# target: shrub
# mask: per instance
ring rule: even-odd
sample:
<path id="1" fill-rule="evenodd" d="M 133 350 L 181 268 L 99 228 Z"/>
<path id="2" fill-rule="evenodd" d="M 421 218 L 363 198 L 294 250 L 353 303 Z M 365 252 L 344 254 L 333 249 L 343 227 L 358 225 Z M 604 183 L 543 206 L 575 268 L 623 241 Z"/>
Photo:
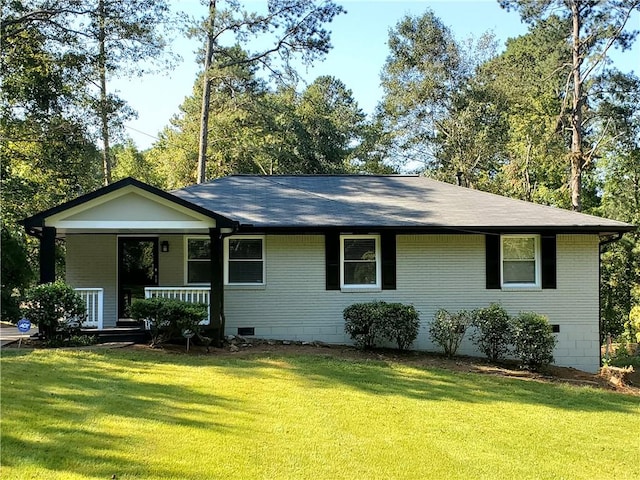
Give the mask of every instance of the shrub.
<path id="1" fill-rule="evenodd" d="M 137 320 L 149 320 L 151 328 L 152 345 L 158 345 L 183 336 L 184 331 L 189 330 L 202 339 L 201 333 L 202 327 L 201 322 L 208 317 L 208 305 L 199 303 L 191 303 L 173 299 L 155 297 L 148 299 L 137 299 L 132 302 L 131 309 L 131 317 Z"/>
<path id="2" fill-rule="evenodd" d="M 396 342 L 399 350 L 406 350 L 413 342 L 417 338 L 419 327 L 419 314 L 413 305 L 406 305 L 399 303 L 392 303 L 386 304 L 383 303 L 380 310 L 382 316 L 381 323 L 382 336 L 387 340 Z"/>
<path id="3" fill-rule="evenodd" d="M 624 323 L 624 336 L 626 340 L 633 343 L 635 342 L 640 343 L 640 306 L 634 306 L 631 310 L 629 314 L 629 320 Z"/>
<path id="4" fill-rule="evenodd" d="M 439 309 L 435 314 L 433 323 L 429 326 L 429 332 L 432 340 L 443 348 L 446 356 L 451 357 L 455 355 L 461 343 L 465 333 L 471 321 L 471 316 L 469 312 L 462 310 L 456 313 L 451 313 L 443 309 Z"/>
<path id="5" fill-rule="evenodd" d="M 419 315 L 416 309 L 411 305 L 406 305 L 399 303 L 388 303 L 381 301 L 354 304 L 344 309 L 343 314 L 345 321 L 345 331 L 359 348 L 369 349 L 375 347 L 377 342 L 384 340 L 395 341 L 400 350 L 407 349 L 418 335 L 419 323 Z"/>
<path id="6" fill-rule="evenodd" d="M 513 333 L 514 353 L 520 360 L 523 368 L 531 370 L 540 370 L 547 366 L 554 361 L 552 353 L 556 344 L 556 340 L 552 333 L 552 329 L 546 317 L 534 312 L 521 312 L 515 320 Z"/>
<path id="7" fill-rule="evenodd" d="M 89 346 L 94 345 L 98 343 L 98 337 L 95 335 L 72 334 L 67 336 L 57 336 L 54 338 L 45 342 L 45 346 L 54 348 L 59 347 L 76 347 Z"/>
<path id="8" fill-rule="evenodd" d="M 632 355 L 625 349 L 624 351 L 618 352 L 609 360 L 608 365 L 623 368 L 631 366 L 633 367 L 635 371 L 640 370 L 640 354 Z"/>
<path id="9" fill-rule="evenodd" d="M 361 303 L 353 304 L 343 310 L 343 315 L 345 322 L 345 331 L 350 337 L 358 348 L 369 349 L 374 348 L 377 342 L 381 339 L 380 322 L 381 312 L 384 302 L 378 302 Z"/>
<path id="10" fill-rule="evenodd" d="M 473 319 L 472 324 L 478 329 L 472 336 L 472 341 L 478 348 L 482 352 L 492 361 L 497 361 L 505 357 L 509 352 L 509 346 L 512 342 L 513 332 L 512 322 L 507 312 L 500 304 L 492 303 L 489 307 L 477 309 L 472 314 Z"/>
<path id="11" fill-rule="evenodd" d="M 77 334 L 85 317 L 86 309 L 84 301 L 69 285 L 61 281 L 43 284 L 32 287 L 25 292 L 25 300 L 23 308 L 23 315 L 32 322 L 38 325 L 41 333 L 46 339 L 51 340 L 57 336 L 64 337 Z"/>

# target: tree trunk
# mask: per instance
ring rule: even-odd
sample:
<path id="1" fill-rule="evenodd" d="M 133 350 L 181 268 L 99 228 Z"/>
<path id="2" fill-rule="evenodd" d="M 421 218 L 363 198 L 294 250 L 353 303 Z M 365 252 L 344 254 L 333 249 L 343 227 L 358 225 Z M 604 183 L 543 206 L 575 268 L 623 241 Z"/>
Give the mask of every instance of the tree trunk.
<path id="1" fill-rule="evenodd" d="M 572 137 L 570 158 L 571 170 L 570 187 L 571 191 L 572 209 L 576 211 L 581 211 L 581 196 L 582 172 L 584 164 L 584 156 L 582 148 L 582 110 L 583 106 L 581 68 L 583 60 L 581 56 L 581 42 L 580 37 L 581 21 L 578 2 L 574 0 L 571 2 L 572 22 L 573 27 L 572 36 L 572 61 L 573 83 L 573 93 L 571 117 L 571 123 Z"/>
<path id="2" fill-rule="evenodd" d="M 112 182 L 111 171 L 111 162 L 110 155 L 108 115 L 108 101 L 106 87 L 106 61 L 105 42 L 106 34 L 105 30 L 106 16 L 104 0 L 99 0 L 98 5 L 99 27 L 98 37 L 99 47 L 98 64 L 100 80 L 100 104 L 101 130 L 103 145 L 103 168 L 104 184 L 108 185 Z"/>
<path id="3" fill-rule="evenodd" d="M 207 151 L 208 143 L 208 132 L 211 85 L 209 77 L 209 72 L 213 56 L 214 36 L 214 19 L 216 7 L 216 0 L 210 0 L 209 5 L 209 15 L 207 29 L 207 41 L 205 58 L 203 76 L 203 87 L 200 122 L 200 131 L 197 173 L 197 183 L 204 183 L 206 179 Z"/>

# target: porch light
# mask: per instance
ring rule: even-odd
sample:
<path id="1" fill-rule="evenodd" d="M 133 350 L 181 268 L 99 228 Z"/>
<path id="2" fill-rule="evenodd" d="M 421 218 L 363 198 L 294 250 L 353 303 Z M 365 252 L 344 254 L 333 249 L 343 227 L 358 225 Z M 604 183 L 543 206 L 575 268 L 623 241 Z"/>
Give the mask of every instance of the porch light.
<path id="1" fill-rule="evenodd" d="M 169 242 L 166 240 L 161 242 L 161 252 L 165 253 L 169 252 Z"/>

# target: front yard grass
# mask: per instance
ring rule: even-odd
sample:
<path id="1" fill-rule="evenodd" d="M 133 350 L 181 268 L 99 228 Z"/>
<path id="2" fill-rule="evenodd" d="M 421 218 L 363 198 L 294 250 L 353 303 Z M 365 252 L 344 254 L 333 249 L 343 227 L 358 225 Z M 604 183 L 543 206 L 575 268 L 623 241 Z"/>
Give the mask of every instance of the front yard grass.
<path id="1" fill-rule="evenodd" d="M 419 478 L 478 479 L 547 479 L 640 478 L 640 399 L 601 390 L 409 366 L 389 361 L 351 360 L 312 354 L 260 354 L 248 357 L 173 354 L 133 350 L 3 350 L 1 362 L 1 462 L 3 479 L 146 479 L 415 479 Z"/>

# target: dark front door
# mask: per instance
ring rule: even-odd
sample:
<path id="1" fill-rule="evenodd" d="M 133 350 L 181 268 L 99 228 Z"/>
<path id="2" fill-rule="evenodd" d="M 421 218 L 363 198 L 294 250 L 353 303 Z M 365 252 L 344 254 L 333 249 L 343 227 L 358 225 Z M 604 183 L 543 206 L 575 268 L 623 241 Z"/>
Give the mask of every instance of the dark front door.
<path id="1" fill-rule="evenodd" d="M 158 238 L 119 237 L 118 242 L 118 318 L 130 318 L 130 303 L 135 299 L 144 298 L 144 286 L 158 286 Z"/>

